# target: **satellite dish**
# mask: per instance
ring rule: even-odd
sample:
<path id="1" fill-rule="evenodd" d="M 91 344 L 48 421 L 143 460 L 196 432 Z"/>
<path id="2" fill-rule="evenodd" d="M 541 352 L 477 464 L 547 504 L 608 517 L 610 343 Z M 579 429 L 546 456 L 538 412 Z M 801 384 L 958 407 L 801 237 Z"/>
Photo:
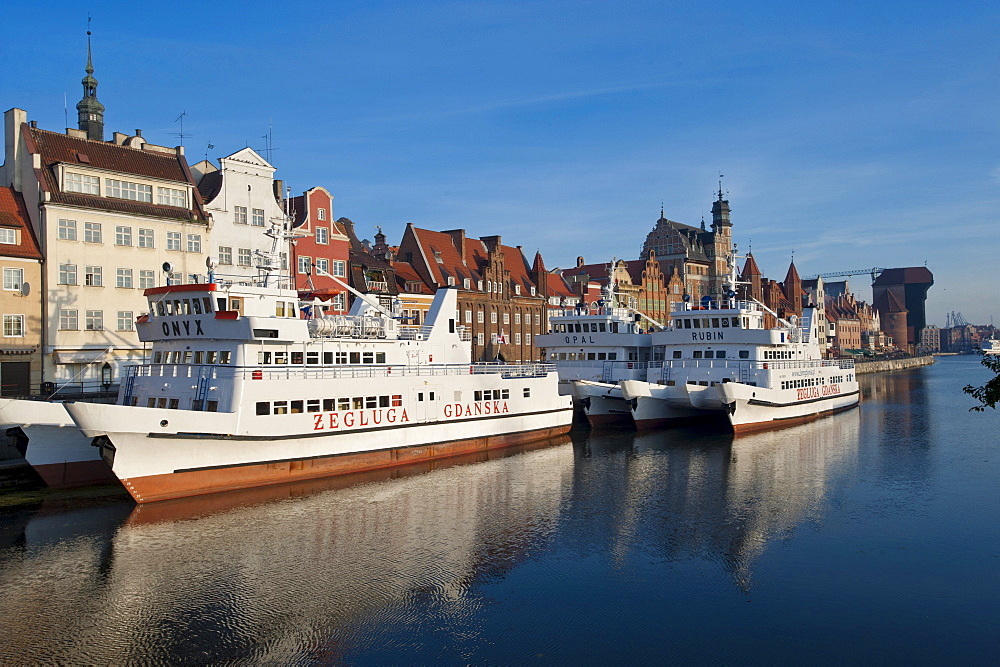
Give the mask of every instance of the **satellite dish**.
<path id="1" fill-rule="evenodd" d="M 30 293 L 31 288 L 29 282 L 22 282 L 20 288 L 20 296 L 27 297 Z"/>
<path id="2" fill-rule="evenodd" d="M 162 265 L 162 270 L 166 273 L 170 273 L 172 270 L 172 266 L 170 262 L 164 262 Z"/>
<path id="3" fill-rule="evenodd" d="M 217 263 L 214 257 L 208 256 L 205 261 L 207 268 L 211 271 L 216 267 Z"/>

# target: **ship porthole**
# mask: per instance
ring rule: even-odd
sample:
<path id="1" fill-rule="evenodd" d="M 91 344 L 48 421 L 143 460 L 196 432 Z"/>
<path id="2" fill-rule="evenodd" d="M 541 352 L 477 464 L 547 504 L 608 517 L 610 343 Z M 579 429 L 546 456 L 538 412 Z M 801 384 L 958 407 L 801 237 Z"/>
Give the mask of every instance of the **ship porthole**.
<path id="1" fill-rule="evenodd" d="M 160 426 L 162 427 L 166 427 L 168 424 L 168 420 L 164 420 L 166 419 L 160 421 Z"/>

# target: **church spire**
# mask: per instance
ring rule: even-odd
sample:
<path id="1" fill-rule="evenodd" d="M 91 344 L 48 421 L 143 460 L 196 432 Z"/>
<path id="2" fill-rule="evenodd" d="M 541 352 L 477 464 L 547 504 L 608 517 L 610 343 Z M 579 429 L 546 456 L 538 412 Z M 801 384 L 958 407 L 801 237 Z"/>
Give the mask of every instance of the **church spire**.
<path id="1" fill-rule="evenodd" d="M 93 77 L 94 69 L 92 62 L 91 37 L 91 32 L 89 28 L 87 32 L 88 40 L 88 51 L 87 64 L 85 69 L 86 75 L 81 82 L 83 86 L 83 96 L 76 106 L 78 113 L 78 128 L 86 132 L 88 139 L 103 141 L 104 115 L 105 107 L 97 100 L 97 80 Z M 88 28 L 90 20 L 88 16 Z"/>

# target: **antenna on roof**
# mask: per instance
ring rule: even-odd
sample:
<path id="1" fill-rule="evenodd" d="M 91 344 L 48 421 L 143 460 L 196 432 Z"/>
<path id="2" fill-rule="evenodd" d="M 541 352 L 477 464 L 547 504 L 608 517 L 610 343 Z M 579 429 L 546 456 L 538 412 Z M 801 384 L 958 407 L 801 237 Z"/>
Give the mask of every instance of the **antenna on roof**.
<path id="1" fill-rule="evenodd" d="M 185 110 L 176 118 L 174 122 L 180 122 L 180 131 L 176 133 L 169 133 L 173 136 L 179 137 L 180 141 L 180 145 L 183 146 L 185 137 L 193 137 L 193 134 L 188 134 L 184 133 L 183 128 L 183 119 L 187 114 Z"/>
<path id="2" fill-rule="evenodd" d="M 212 141 L 208 141 L 205 153 L 205 160 L 208 161 L 208 151 L 213 149 L 216 147 L 210 142 Z"/>
<path id="3" fill-rule="evenodd" d="M 265 154 L 265 159 L 270 163 L 272 160 L 272 151 L 279 149 L 273 146 L 273 136 L 272 119 L 269 117 L 268 133 L 260 137 L 265 140 L 265 146 L 262 152 Z"/>

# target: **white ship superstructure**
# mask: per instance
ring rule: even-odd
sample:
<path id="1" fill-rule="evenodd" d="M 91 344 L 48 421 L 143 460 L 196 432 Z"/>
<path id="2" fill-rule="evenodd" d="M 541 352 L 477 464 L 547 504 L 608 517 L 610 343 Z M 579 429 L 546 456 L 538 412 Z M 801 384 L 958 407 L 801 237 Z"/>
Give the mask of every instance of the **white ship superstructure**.
<path id="1" fill-rule="evenodd" d="M 281 278 L 266 274 L 251 284 L 211 283 L 176 285 L 146 290 L 150 312 L 137 323 L 140 339 L 153 343 L 150 363 L 132 367 L 123 379 L 118 405 L 67 403 L 68 412 L 86 435 L 96 438 L 104 459 L 138 502 L 156 500 L 383 467 L 523 443 L 566 433 L 572 421 L 571 400 L 558 394 L 556 369 L 551 364 L 471 364 L 469 332 L 456 321 L 456 289 L 439 290 L 422 327 L 403 326 L 371 298 L 360 294 L 349 315 L 301 320 L 296 290 L 277 285 Z"/>
<path id="2" fill-rule="evenodd" d="M 694 304 L 685 301 L 673 307 L 670 327 L 652 334 L 654 361 L 650 362 L 646 380 L 627 380 L 620 383 L 623 398 L 629 403 L 637 428 L 648 428 L 713 417 L 728 419 L 735 431 L 762 429 L 804 420 L 857 405 L 859 396 L 853 360 L 823 359 L 819 348 L 815 307 L 804 307 L 802 318 L 781 319 L 771 312 L 779 324 L 765 329 L 766 306 L 758 302 L 736 299 L 735 257 L 733 257 L 727 294 Z"/>
<path id="3" fill-rule="evenodd" d="M 660 325 L 632 309 L 621 306 L 615 293 L 613 280 L 609 280 L 596 309 L 592 311 L 583 307 L 550 317 L 551 333 L 536 336 L 536 345 L 542 348 L 546 359 L 558 368 L 561 393 L 573 395 L 575 407 L 583 412 L 591 426 L 604 426 L 631 422 L 631 412 L 621 393 L 620 381 L 645 378 L 651 357 L 652 343 L 649 331 Z"/>

